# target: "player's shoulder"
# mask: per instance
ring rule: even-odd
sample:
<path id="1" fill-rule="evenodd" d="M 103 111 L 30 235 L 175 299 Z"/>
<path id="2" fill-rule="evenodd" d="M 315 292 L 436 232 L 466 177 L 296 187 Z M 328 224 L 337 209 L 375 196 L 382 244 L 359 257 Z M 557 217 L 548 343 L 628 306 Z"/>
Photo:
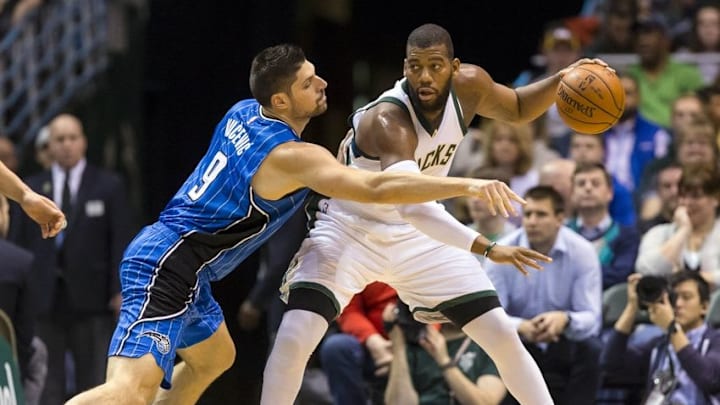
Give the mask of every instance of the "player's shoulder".
<path id="1" fill-rule="evenodd" d="M 493 84 L 493 80 L 486 70 L 479 66 L 472 64 L 464 63 L 460 65 L 458 72 L 453 79 L 453 87 L 462 104 L 463 103 L 470 100 L 475 100 L 479 97 L 487 93 Z"/>

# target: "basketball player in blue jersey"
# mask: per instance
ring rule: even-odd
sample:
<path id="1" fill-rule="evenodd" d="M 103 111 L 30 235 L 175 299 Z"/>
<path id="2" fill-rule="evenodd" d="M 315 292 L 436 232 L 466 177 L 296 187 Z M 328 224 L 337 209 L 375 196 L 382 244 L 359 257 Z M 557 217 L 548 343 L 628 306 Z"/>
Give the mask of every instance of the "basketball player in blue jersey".
<path id="1" fill-rule="evenodd" d="M 1 194 L 18 203 L 28 216 L 40 225 L 43 238 L 54 237 L 65 227 L 67 223 L 64 215 L 60 209 L 49 199 L 34 192 L 14 173 L 0 161 L 0 194 Z"/>
<path id="2" fill-rule="evenodd" d="M 381 281 L 395 288 L 400 298 L 412 308 L 416 319 L 427 322 L 452 321 L 484 349 L 493 358 L 509 391 L 523 404 L 551 404 L 552 400 L 538 368 L 519 340 L 518 334 L 500 304 L 493 286 L 472 253 L 483 255 L 496 262 L 512 264 L 525 274 L 528 267 L 539 269 L 538 261 L 550 261 L 548 257 L 519 247 L 498 245 L 460 223 L 435 202 L 395 206 L 332 199 L 323 201 L 317 220 L 290 266 L 282 290 L 288 305 L 265 370 L 261 405 L 291 405 L 298 392 L 306 362 L 332 321 L 353 296 L 373 281 Z M 475 65 L 462 64 L 454 57 L 452 41 L 446 29 L 427 23 L 413 31 L 407 40 L 403 79 L 373 102 L 355 112 L 351 118 L 352 128 L 341 145 L 340 154 L 350 167 L 381 172 L 412 172 L 446 176 L 456 147 L 467 130 L 467 126 L 476 114 L 503 121 L 526 122 L 537 118 L 554 102 L 556 90 L 562 76 L 573 67 L 582 63 L 605 63 L 598 60 L 581 60 L 548 79 L 514 90 L 494 82 L 485 70 Z"/>
<path id="3" fill-rule="evenodd" d="M 160 215 L 159 221 L 143 229 L 126 250 L 120 269 L 123 302 L 119 321 L 110 345 L 106 383 L 71 399 L 68 404 L 130 404 L 165 403 L 174 405 L 195 403 L 205 388 L 234 363 L 235 351 L 218 304 L 212 297 L 209 283 L 225 276 L 275 232 L 302 203 L 309 188 L 331 197 L 366 202 L 393 203 L 415 203 L 461 195 L 478 195 L 504 215 L 512 209 L 511 200 L 521 200 L 500 182 L 491 180 L 447 179 L 410 173 L 376 173 L 354 169 L 340 164 L 325 148 L 300 141 L 300 135 L 311 118 L 326 111 L 325 81 L 316 75 L 314 67 L 297 46 L 281 45 L 262 50 L 252 62 L 250 86 L 255 99 L 243 100 L 232 107 L 217 126 L 206 155 Z M 183 360 L 173 367 L 176 354 Z"/>

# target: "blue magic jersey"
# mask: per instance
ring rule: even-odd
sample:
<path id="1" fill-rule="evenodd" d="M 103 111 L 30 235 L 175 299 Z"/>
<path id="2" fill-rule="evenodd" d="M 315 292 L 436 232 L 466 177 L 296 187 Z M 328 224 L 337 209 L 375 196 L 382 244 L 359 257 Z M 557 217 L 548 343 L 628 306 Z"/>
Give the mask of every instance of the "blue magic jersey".
<path id="1" fill-rule="evenodd" d="M 254 175 L 268 154 L 279 144 L 301 140 L 286 123 L 263 115 L 258 102 L 253 99 L 239 101 L 227 113 L 215 129 L 209 149 L 198 165 L 160 215 L 160 222 L 183 237 L 184 241 L 192 246 L 193 258 L 201 268 L 196 270 L 210 271 L 212 281 L 221 279 L 234 269 L 243 260 L 262 245 L 273 233 L 279 229 L 303 202 L 308 190 L 301 189 L 276 201 L 264 200 L 254 193 L 251 184 Z"/>

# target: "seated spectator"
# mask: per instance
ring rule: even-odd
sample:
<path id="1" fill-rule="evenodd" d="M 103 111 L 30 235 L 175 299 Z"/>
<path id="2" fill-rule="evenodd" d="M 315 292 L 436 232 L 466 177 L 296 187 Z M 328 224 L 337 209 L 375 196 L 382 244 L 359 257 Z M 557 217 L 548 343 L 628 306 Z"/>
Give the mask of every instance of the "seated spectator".
<path id="1" fill-rule="evenodd" d="M 467 212 L 470 222 L 468 227 L 482 234 L 491 241 L 496 241 L 517 228 L 509 220 L 501 215 L 492 215 L 489 210 L 487 204 L 480 199 L 475 197 L 466 197 L 461 205 Z M 503 182 L 509 185 L 510 177 L 507 172 L 500 169 L 490 168 L 480 168 L 469 173 L 468 177 L 484 179 L 495 179 Z M 486 258 L 481 255 L 475 255 L 482 264 Z"/>
<path id="2" fill-rule="evenodd" d="M 720 222 L 717 217 L 717 210 L 720 203 L 720 178 L 717 171 L 702 167 L 684 167 L 679 187 L 679 204 L 675 210 L 672 223 L 658 225 L 650 229 L 642 238 L 635 270 L 642 274 L 667 275 L 684 270 L 698 271 L 703 278 L 714 287 L 720 286 Z"/>
<path id="3" fill-rule="evenodd" d="M 677 48 L 679 49 L 675 52 L 682 53 L 686 52 L 695 53 L 713 53 L 720 52 L 720 7 L 716 4 L 709 3 L 699 7 L 695 13 L 692 24 L 691 31 L 683 38 L 678 38 Z M 698 66 L 702 74 L 706 84 L 712 83 L 718 75 L 720 68 L 716 62 L 709 61 L 707 62 L 700 62 Z"/>
<path id="4" fill-rule="evenodd" d="M 634 36 L 633 29 L 636 23 L 637 6 L 635 1 L 619 0 L 609 0 L 607 5 L 607 9 L 604 15 L 600 30 L 593 42 L 586 48 L 586 53 L 590 55 L 595 55 L 605 53 L 633 53 L 635 49 Z"/>
<path id="5" fill-rule="evenodd" d="M 510 182 L 510 187 L 517 195 L 522 195 L 531 187 L 535 186 L 538 182 L 538 171 L 532 168 L 534 160 L 533 151 L 533 138 L 531 126 L 524 124 L 519 125 L 496 121 L 491 121 L 486 128 L 487 138 L 484 143 L 484 149 L 485 163 L 483 167 L 497 168 L 508 171 L 511 175 Z M 520 205 L 516 203 L 516 210 L 520 212 Z"/>
<path id="6" fill-rule="evenodd" d="M 633 273 L 628 279 L 628 298 L 626 307 L 617 321 L 601 356 L 602 367 L 606 373 L 624 373 L 647 376 L 647 404 L 679 404 L 696 405 L 715 404 L 720 402 L 720 333 L 707 325 L 704 320 L 708 307 L 710 293 L 708 283 L 695 272 L 683 271 L 673 275 L 670 282 L 672 296 L 666 291 L 662 292 L 661 299 L 654 302 L 640 302 L 637 286 L 643 276 Z M 637 312 L 641 305 L 647 305 L 651 322 L 666 333 L 643 344 L 628 345 L 628 340 L 634 326 Z"/>
<path id="7" fill-rule="evenodd" d="M 483 138 L 486 136 L 483 130 L 474 126 L 470 126 L 467 133 L 456 149 L 449 173 L 450 176 L 463 176 L 473 170 L 482 166 L 484 162 L 483 146 Z"/>
<path id="8" fill-rule="evenodd" d="M 535 69 L 525 70 L 512 82 L 512 87 L 520 87 L 547 77 L 557 72 L 580 58 L 581 54 L 581 46 L 580 41 L 576 35 L 562 23 L 556 21 L 548 24 L 545 29 L 540 47 L 541 61 Z M 545 125 L 543 133 L 547 134 L 550 147 L 555 150 L 562 156 L 567 156 L 567 148 L 570 130 L 561 119 L 554 103 L 543 116 L 542 121 Z"/>
<path id="9" fill-rule="evenodd" d="M 572 178 L 576 165 L 575 160 L 565 159 L 558 159 L 544 164 L 539 171 L 539 185 L 550 186 L 561 195 L 567 216 L 573 216 L 573 211 L 571 204 Z"/>
<path id="10" fill-rule="evenodd" d="M 510 317 L 526 347 L 537 363 L 545 378 L 554 401 L 559 404 L 593 404 L 600 374 L 598 359 L 601 349 L 601 343 L 598 336 L 601 326 L 601 266 L 592 244 L 576 233 L 564 226 L 563 201 L 559 193 L 549 186 L 538 186 L 528 190 L 524 197 L 527 202 L 523 210 L 522 227 L 502 239 L 499 243 L 528 247 L 553 258 L 552 262 L 543 265 L 544 271 L 534 272 L 527 276 L 522 275 L 511 266 L 488 262 L 486 268 L 488 275 L 495 286 L 500 301 Z"/>
<path id="11" fill-rule="evenodd" d="M 703 166 L 718 167 L 718 148 L 715 142 L 715 129 L 705 116 L 694 118 L 689 122 L 679 127 L 676 135 L 676 145 L 673 149 L 673 154 L 652 162 L 647 168 L 643 176 L 643 183 L 637 193 L 639 195 L 646 199 L 651 195 L 659 170 L 673 163 L 677 163 L 682 167 Z M 645 206 L 646 202 L 643 202 L 643 214 L 649 217 Z"/>
<path id="12" fill-rule="evenodd" d="M 638 106 L 644 96 L 639 90 L 637 81 L 631 76 L 621 75 L 620 79 L 626 95 L 624 111 L 618 123 L 604 134 L 606 150 L 605 163 L 608 171 L 626 188 L 633 193 L 640 181 L 647 165 L 652 161 L 666 156 L 671 142 L 671 137 L 662 127 L 647 120 L 643 115 L 638 112 Z"/>
<path id="13" fill-rule="evenodd" d="M 629 274 L 633 272 L 639 244 L 639 235 L 634 226 L 623 226 L 614 221 L 609 214 L 609 204 L 613 196 L 613 190 L 610 176 L 600 163 L 579 164 L 573 176 L 572 202 L 577 216 L 569 222 L 569 227 L 577 232 L 594 245 L 596 251 L 602 267 L 602 285 L 604 290 L 616 284 L 624 282 Z"/>
<path id="14" fill-rule="evenodd" d="M 658 214 L 639 223 L 639 230 L 641 234 L 645 234 L 648 230 L 657 225 L 664 224 L 672 222 L 674 213 L 678 203 L 678 191 L 680 179 L 682 175 L 682 168 L 677 164 L 673 163 L 663 168 L 658 172 L 657 176 L 655 195 L 657 197 L 652 199 L 658 203 L 657 208 L 652 208 Z"/>
<path id="15" fill-rule="evenodd" d="M 668 127 L 670 123 L 670 108 L 675 99 L 685 93 L 699 89 L 704 84 L 702 76 L 697 67 L 676 62 L 671 59 L 670 49 L 671 43 L 667 26 L 661 19 L 653 17 L 639 21 L 637 28 L 636 50 L 640 60 L 639 64 L 631 65 L 627 72 L 637 80 L 639 92 L 642 96 L 638 105 L 639 112 L 650 121 L 663 127 Z"/>
<path id="16" fill-rule="evenodd" d="M 319 350 L 322 366 L 327 376 L 334 404 L 339 405 L 366 405 L 371 398 L 373 403 L 381 404 L 388 372 L 393 356 L 391 345 L 383 326 L 383 312 L 388 305 L 397 301 L 397 295 L 394 289 L 380 282 L 370 283 L 361 293 L 354 296 L 337 320 L 337 324 L 341 333 L 329 335 L 323 342 Z"/>
<path id="17" fill-rule="evenodd" d="M 602 137 L 595 135 L 589 135 L 574 133 L 571 138 L 570 153 L 570 158 L 578 164 L 602 164 L 605 160 L 606 154 Z M 631 226 L 636 224 L 636 214 L 632 194 L 626 187 L 619 182 L 615 176 L 610 175 L 613 193 L 609 208 L 609 212 L 612 219 L 622 225 Z M 569 218 L 573 216 L 574 212 L 566 209 Z M 572 201 L 568 201 L 568 206 L 572 206 Z"/>
<path id="18" fill-rule="evenodd" d="M 492 360 L 482 349 L 453 324 L 444 324 L 439 332 L 434 326 L 421 324 L 411 319 L 410 310 L 404 310 L 404 315 L 399 315 L 399 311 L 386 310 L 386 321 L 394 323 L 389 333 L 392 344 L 393 357 L 385 395 L 385 403 L 398 405 L 467 404 L 499 404 L 505 396 L 507 391 Z M 406 320 L 415 325 L 409 327 L 403 326 Z M 403 317 L 408 319 L 402 321 L 397 318 Z"/>

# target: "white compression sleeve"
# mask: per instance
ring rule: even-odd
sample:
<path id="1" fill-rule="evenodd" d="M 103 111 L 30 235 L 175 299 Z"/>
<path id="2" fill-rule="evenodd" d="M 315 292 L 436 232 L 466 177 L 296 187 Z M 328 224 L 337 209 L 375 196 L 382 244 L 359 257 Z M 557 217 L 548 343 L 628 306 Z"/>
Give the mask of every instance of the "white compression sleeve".
<path id="1" fill-rule="evenodd" d="M 470 250 L 475 240 L 480 234 L 461 223 L 445 210 L 444 206 L 436 202 L 425 202 L 427 203 L 398 205 L 396 207 L 403 219 L 425 234 L 443 243 L 463 249 Z M 385 171 L 411 172 L 420 173 L 420 170 L 416 162 L 408 160 L 398 162 L 386 168 Z"/>

